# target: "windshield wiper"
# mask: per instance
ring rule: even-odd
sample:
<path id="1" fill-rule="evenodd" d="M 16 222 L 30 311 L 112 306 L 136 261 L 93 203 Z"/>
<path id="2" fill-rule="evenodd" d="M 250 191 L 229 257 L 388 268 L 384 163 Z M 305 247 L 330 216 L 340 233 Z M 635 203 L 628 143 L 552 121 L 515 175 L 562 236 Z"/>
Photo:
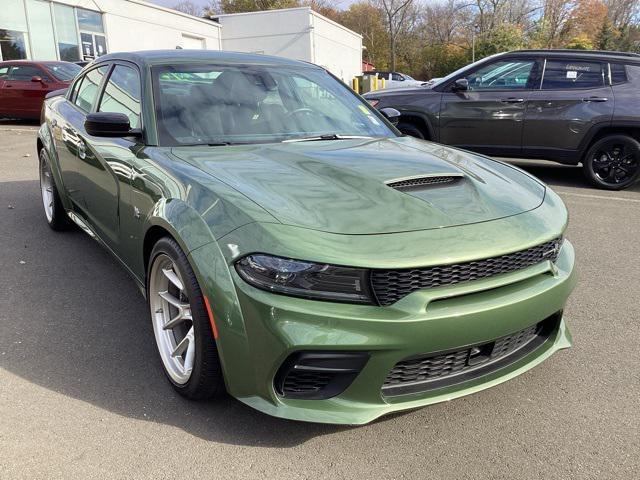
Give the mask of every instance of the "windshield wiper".
<path id="1" fill-rule="evenodd" d="M 290 143 L 310 141 L 340 140 L 359 139 L 369 139 L 373 137 L 367 136 L 350 135 L 328 134 L 324 134 L 320 135 L 305 137 L 283 140 L 282 143 Z"/>

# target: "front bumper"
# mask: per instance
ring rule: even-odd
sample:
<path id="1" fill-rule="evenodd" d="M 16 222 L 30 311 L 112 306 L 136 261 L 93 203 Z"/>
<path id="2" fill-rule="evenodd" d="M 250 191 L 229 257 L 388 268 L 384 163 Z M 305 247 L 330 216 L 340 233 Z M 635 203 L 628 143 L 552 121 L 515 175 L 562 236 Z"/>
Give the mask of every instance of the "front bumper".
<path id="1" fill-rule="evenodd" d="M 392 396 L 383 396 L 382 387 L 387 375 L 398 362 L 409 357 L 492 341 L 535 324 L 563 310 L 565 303 L 575 284 L 574 249 L 566 240 L 555 263 L 547 261 L 519 271 L 452 286 L 414 292 L 389 307 L 338 304 L 300 299 L 272 294 L 253 288 L 232 273 L 244 325 L 243 340 L 248 343 L 248 358 L 243 359 L 243 379 L 225 367 L 228 391 L 245 403 L 270 415 L 304 421 L 345 424 L 365 424 L 384 414 L 415 408 L 464 396 L 504 382 L 534 367 L 558 350 L 571 347 L 571 338 L 563 318 L 540 346 L 515 361 L 487 374 L 458 383 L 424 392 Z M 367 352 L 370 356 L 365 366 L 349 386 L 337 396 L 322 400 L 292 399 L 280 396 L 274 388 L 274 379 L 281 365 L 292 353 L 302 351 Z"/>

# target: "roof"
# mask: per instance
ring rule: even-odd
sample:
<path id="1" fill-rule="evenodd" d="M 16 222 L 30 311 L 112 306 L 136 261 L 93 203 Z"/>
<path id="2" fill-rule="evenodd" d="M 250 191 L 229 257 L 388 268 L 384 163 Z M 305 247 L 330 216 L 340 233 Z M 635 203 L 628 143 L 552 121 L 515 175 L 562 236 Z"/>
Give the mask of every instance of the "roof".
<path id="1" fill-rule="evenodd" d="M 142 66 L 181 63 L 196 63 L 200 62 L 207 63 L 251 64 L 270 65 L 283 65 L 304 67 L 311 68 L 320 68 L 309 63 L 275 56 L 227 51 L 207 50 L 172 49 L 174 50 L 150 50 L 144 51 L 112 53 L 99 57 L 99 61 L 112 60 L 120 59 L 129 61 Z"/>
<path id="2" fill-rule="evenodd" d="M 563 58 L 570 57 L 595 58 L 613 60 L 626 60 L 634 62 L 640 62 L 640 54 L 631 52 L 606 51 L 600 50 L 586 50 L 564 49 L 527 49 L 523 50 L 518 50 L 504 53 L 503 55 L 518 54 L 535 54 L 544 55 L 548 57 L 561 57 Z"/>

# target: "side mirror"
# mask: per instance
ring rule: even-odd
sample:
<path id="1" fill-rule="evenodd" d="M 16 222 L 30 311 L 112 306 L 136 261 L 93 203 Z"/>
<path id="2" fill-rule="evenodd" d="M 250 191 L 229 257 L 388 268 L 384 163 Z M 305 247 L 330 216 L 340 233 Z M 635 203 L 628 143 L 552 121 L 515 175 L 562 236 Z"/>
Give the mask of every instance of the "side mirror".
<path id="1" fill-rule="evenodd" d="M 465 78 L 460 78 L 455 81 L 452 87 L 453 92 L 454 91 L 467 91 L 469 88 L 469 83 L 467 79 Z"/>
<path id="2" fill-rule="evenodd" d="M 395 126 L 398 124 L 401 114 L 397 109 L 389 107 L 386 107 L 379 110 L 382 115 L 393 125 Z"/>
<path id="3" fill-rule="evenodd" d="M 87 133 L 92 136 L 103 137 L 115 137 L 140 136 L 140 130 L 131 130 L 129 118 L 124 113 L 104 112 L 97 112 L 88 114 L 84 123 L 84 127 Z"/>
<path id="4" fill-rule="evenodd" d="M 40 76 L 34 76 L 31 78 L 31 82 L 39 83 L 43 84 L 45 83 L 42 77 Z"/>

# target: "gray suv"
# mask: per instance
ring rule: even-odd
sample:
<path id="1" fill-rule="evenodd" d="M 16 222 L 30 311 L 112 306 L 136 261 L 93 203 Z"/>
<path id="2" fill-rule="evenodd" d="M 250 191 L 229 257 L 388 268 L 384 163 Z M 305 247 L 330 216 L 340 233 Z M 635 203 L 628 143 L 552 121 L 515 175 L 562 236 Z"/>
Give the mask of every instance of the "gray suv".
<path id="1" fill-rule="evenodd" d="M 365 97 L 377 108 L 393 107 L 402 113 L 397 127 L 406 134 L 495 156 L 545 159 L 567 164 L 582 164 L 587 178 L 595 185 L 603 189 L 618 190 L 631 186 L 640 176 L 640 55 L 631 53 L 563 50 L 524 50 L 494 55 L 456 71 L 431 85 L 399 90 L 369 92 Z"/>

